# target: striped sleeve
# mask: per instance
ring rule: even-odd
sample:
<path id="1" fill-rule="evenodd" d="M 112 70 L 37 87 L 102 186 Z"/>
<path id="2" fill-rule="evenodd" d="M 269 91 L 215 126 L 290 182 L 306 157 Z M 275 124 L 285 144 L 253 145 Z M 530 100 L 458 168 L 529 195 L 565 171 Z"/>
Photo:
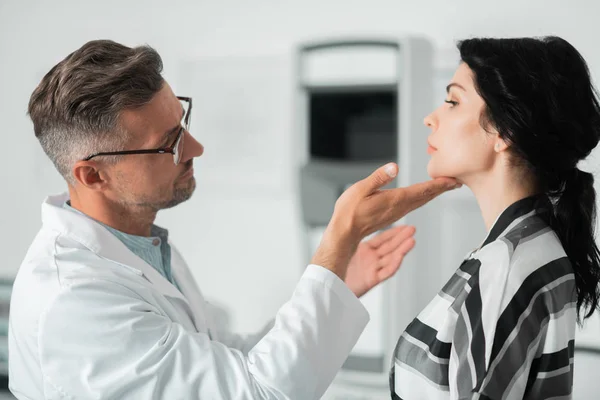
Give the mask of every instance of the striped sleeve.
<path id="1" fill-rule="evenodd" d="M 477 274 L 470 279 L 467 285 L 468 295 L 460 308 L 456 309 L 457 319 L 449 362 L 449 390 L 452 399 L 521 399 L 570 398 L 572 379 L 573 340 L 575 333 L 575 284 L 570 263 L 559 246 L 547 245 L 555 239 L 551 231 L 546 231 L 519 243 L 518 247 L 508 237 L 494 243 L 480 258 L 481 266 Z M 544 252 L 536 251 L 541 248 L 548 249 Z"/>

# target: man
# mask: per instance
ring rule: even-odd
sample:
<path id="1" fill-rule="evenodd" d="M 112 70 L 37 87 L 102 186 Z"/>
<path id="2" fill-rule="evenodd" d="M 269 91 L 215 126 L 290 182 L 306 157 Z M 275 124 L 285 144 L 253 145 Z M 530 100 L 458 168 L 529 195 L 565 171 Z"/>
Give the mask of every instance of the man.
<path id="1" fill-rule="evenodd" d="M 194 191 L 193 160 L 205 151 L 188 130 L 192 100 L 176 97 L 161 76 L 162 60 L 151 47 L 131 48 L 109 41 L 91 41 L 67 57 L 45 76 L 30 98 L 29 112 L 42 147 L 68 183 L 69 195 L 47 198 L 42 207 L 42 227 L 31 246 L 15 280 L 11 305 L 9 341 L 9 388 L 20 399 L 313 399 L 320 398 L 354 345 L 369 318 L 358 297 L 393 274 L 412 245 L 412 229 L 394 228 L 359 246 L 363 237 L 384 227 L 456 184 L 445 178 L 402 189 L 379 191 L 397 175 L 397 166 L 392 163 L 351 187 L 340 197 L 322 242 L 291 297 L 264 331 L 247 339 L 223 330 L 212 321 L 211 306 L 204 301 L 182 257 L 168 240 L 167 231 L 152 224 L 158 211 L 188 200 Z"/>

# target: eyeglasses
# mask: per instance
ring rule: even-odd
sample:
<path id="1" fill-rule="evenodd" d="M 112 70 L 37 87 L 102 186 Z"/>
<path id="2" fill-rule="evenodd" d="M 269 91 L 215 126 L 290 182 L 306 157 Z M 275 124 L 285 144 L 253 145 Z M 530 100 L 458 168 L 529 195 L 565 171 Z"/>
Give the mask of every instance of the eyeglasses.
<path id="1" fill-rule="evenodd" d="M 181 127 L 174 142 L 169 147 L 153 149 L 127 150 L 123 151 L 101 152 L 93 154 L 83 159 L 83 161 L 88 161 L 95 157 L 101 156 L 118 155 L 147 154 L 172 154 L 175 165 L 178 165 L 181 159 L 181 155 L 183 147 L 184 131 L 189 131 L 191 111 L 192 109 L 192 98 L 188 97 L 180 97 L 176 97 L 182 102 L 182 106 L 184 109 L 184 116 Z"/>

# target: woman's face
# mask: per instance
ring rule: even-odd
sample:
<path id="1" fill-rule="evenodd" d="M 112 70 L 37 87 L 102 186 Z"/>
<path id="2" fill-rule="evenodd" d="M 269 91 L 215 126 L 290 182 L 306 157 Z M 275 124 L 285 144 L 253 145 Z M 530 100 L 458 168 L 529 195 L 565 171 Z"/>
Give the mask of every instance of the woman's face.
<path id="1" fill-rule="evenodd" d="M 428 139 L 428 152 L 431 156 L 428 166 L 428 173 L 432 178 L 441 177 L 452 177 L 463 183 L 468 184 L 492 168 L 495 158 L 494 144 L 499 140 L 497 134 L 485 131 L 480 124 L 480 116 L 486 105 L 475 89 L 473 73 L 465 63 L 461 63 L 447 88 L 447 96 L 445 102 L 424 119 L 424 124 L 431 128 L 431 133 Z"/>

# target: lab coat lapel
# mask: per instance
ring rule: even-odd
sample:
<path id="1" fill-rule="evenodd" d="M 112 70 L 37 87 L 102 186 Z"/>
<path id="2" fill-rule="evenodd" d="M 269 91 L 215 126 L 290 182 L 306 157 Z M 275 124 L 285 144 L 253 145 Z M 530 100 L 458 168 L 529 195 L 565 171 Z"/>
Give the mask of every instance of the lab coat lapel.
<path id="1" fill-rule="evenodd" d="M 189 308 L 188 301 L 182 293 L 162 275 L 154 268 L 138 257 L 123 245 L 126 251 L 132 254 L 136 258 L 138 259 L 136 266 L 142 273 L 145 278 L 153 284 L 156 289 L 164 295 L 182 300 Z"/>
<path id="2" fill-rule="evenodd" d="M 145 278 L 152 284 L 154 288 L 166 297 L 170 298 L 172 303 L 178 304 L 180 312 L 188 317 L 190 324 L 191 322 L 197 331 L 203 325 L 198 325 L 198 320 L 194 309 L 188 300 L 188 297 L 177 288 L 155 269 L 130 251 L 123 245 L 125 247 L 125 251 L 137 258 L 136 268 L 140 270 Z"/>
<path id="3" fill-rule="evenodd" d="M 172 243 L 170 243 L 171 249 L 171 264 L 173 276 L 178 285 L 186 298 L 188 299 L 190 308 L 192 312 L 193 318 L 196 328 L 200 331 L 206 330 L 210 336 L 209 320 L 206 315 L 206 311 L 204 307 L 205 301 L 193 277 L 190 273 L 183 258 L 179 253 Z"/>
<path id="4" fill-rule="evenodd" d="M 142 259 L 129 250 L 121 241 L 100 224 L 91 218 L 63 208 L 63 203 L 69 199 L 67 195 L 47 197 L 42 209 L 42 219 L 44 224 L 74 239 L 102 258 L 112 261 L 144 277 L 152 284 L 155 289 L 164 295 L 182 300 L 189 307 L 187 300 L 182 293 L 157 271 Z"/>

